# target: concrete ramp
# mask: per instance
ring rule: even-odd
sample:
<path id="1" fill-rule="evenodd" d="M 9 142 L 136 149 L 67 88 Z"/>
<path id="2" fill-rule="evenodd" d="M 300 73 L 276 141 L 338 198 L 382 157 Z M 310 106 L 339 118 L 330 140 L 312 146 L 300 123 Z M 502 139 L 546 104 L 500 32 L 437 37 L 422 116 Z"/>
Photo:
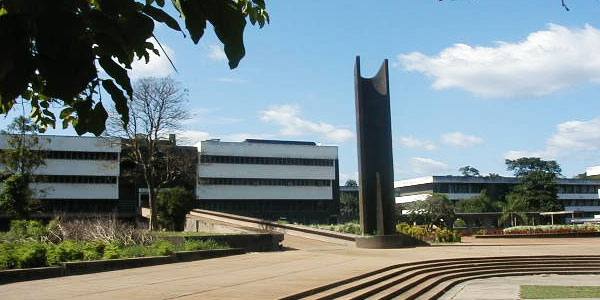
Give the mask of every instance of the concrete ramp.
<path id="1" fill-rule="evenodd" d="M 222 233 L 277 232 L 289 235 L 330 243 L 352 247 L 354 246 L 357 235 L 337 232 L 313 228 L 308 226 L 292 224 L 281 224 L 276 222 L 260 219 L 225 213 L 198 209 L 193 209 L 186 217 L 186 226 L 185 231 Z"/>

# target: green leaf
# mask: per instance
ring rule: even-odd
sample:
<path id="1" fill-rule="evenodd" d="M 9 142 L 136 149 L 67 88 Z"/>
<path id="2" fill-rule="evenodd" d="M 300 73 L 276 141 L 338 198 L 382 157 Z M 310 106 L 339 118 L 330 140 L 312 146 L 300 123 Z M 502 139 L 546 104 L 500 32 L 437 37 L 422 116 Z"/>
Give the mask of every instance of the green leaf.
<path id="1" fill-rule="evenodd" d="M 115 104 L 115 107 L 120 116 L 124 124 L 128 124 L 129 120 L 129 112 L 127 99 L 121 90 L 116 86 L 112 80 L 103 80 L 102 85 L 105 90 L 110 94 Z"/>
<path id="2" fill-rule="evenodd" d="M 179 2 L 182 14 L 185 20 L 185 24 L 187 29 L 190 34 L 192 40 L 196 45 L 203 35 L 206 27 L 206 17 L 204 11 L 203 5 L 201 1 L 189 0 L 180 0 Z"/>
<path id="3" fill-rule="evenodd" d="M 109 57 L 103 56 L 99 56 L 99 62 L 100 66 L 106 71 L 108 75 L 112 77 L 127 93 L 132 98 L 133 91 L 131 83 L 128 75 L 126 70 L 120 66 Z"/>
<path id="4" fill-rule="evenodd" d="M 155 20 L 159 22 L 163 23 L 174 30 L 181 31 L 181 29 L 177 21 L 168 14 L 162 10 L 154 7 L 146 5 L 143 9 L 143 12 Z"/>
<path id="5" fill-rule="evenodd" d="M 203 3 L 205 7 L 207 19 L 213 26 L 217 37 L 224 43 L 224 51 L 228 58 L 230 68 L 233 69 L 237 67 L 240 60 L 245 56 L 245 50 L 243 42 L 243 32 L 246 25 L 245 17 L 242 12 L 229 2 L 228 1 L 212 0 L 205 0 Z"/>

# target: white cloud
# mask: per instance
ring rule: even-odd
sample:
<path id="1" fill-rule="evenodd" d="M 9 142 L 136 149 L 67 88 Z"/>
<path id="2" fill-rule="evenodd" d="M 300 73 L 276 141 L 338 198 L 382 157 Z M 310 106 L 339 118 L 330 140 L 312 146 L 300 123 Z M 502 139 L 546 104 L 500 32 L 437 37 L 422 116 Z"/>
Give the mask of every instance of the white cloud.
<path id="1" fill-rule="evenodd" d="M 400 137 L 400 142 L 399 140 L 400 145 L 407 148 L 411 148 L 422 149 L 430 151 L 434 150 L 438 147 L 434 143 L 428 140 L 423 140 L 416 138 L 412 136 L 403 136 L 405 137 Z"/>
<path id="2" fill-rule="evenodd" d="M 581 28 L 569 28 L 551 23 L 547 29 L 531 33 L 526 39 L 518 42 L 498 42 L 491 47 L 457 44 L 443 50 L 438 55 L 428 56 L 419 52 L 398 55 L 398 61 L 396 65 L 404 67 L 406 70 L 419 72 L 434 79 L 433 88 L 440 89 L 459 88 L 483 97 L 516 97 L 543 96 L 565 88 L 589 82 L 600 83 L 600 31 L 589 24 Z"/>
<path id="3" fill-rule="evenodd" d="M 235 83 L 240 84 L 249 82 L 245 79 L 244 79 L 233 77 L 221 77 L 216 79 L 216 81 L 223 83 Z"/>
<path id="4" fill-rule="evenodd" d="M 417 175 L 435 175 L 449 170 L 449 166 L 445 163 L 428 158 L 418 157 L 413 157 L 409 159 L 409 164 L 413 172 Z"/>
<path id="5" fill-rule="evenodd" d="M 186 130 L 181 132 L 177 135 L 177 139 L 178 139 L 177 143 L 183 145 L 192 145 L 198 147 L 200 147 L 200 142 L 211 138 L 211 135 L 207 132 L 195 130 Z"/>
<path id="6" fill-rule="evenodd" d="M 277 106 L 273 106 L 268 109 L 261 112 L 261 119 L 262 121 L 275 123 L 281 126 L 280 134 L 286 136 L 303 136 L 311 134 L 315 134 L 322 138 L 336 142 L 343 142 L 352 139 L 354 135 L 353 131 L 335 126 L 324 122 L 315 122 L 304 119 L 300 115 L 300 108 L 295 105 L 281 105 Z"/>
<path id="7" fill-rule="evenodd" d="M 456 147 L 462 148 L 466 148 L 480 144 L 484 141 L 482 138 L 473 135 L 469 135 L 459 132 L 451 132 L 442 135 L 441 139 L 442 143 Z"/>
<path id="8" fill-rule="evenodd" d="M 226 61 L 228 60 L 222 45 L 214 44 L 212 44 L 207 47 L 209 47 L 209 51 L 208 56 L 211 60 L 218 61 Z"/>
<path id="9" fill-rule="evenodd" d="M 160 56 L 157 55 L 150 51 L 150 58 L 148 63 L 143 59 L 132 62 L 132 70 L 128 71 L 130 78 L 134 80 L 144 77 L 165 77 L 171 75 L 174 71 L 173 67 L 160 47 L 152 38 L 147 41 L 153 43 L 155 48 L 160 52 Z M 161 43 L 166 53 L 175 64 L 175 52 L 163 42 Z"/>
<path id="10" fill-rule="evenodd" d="M 600 149 L 600 117 L 585 121 L 569 121 L 558 124 L 554 133 L 546 142 L 545 148 L 541 150 L 531 151 L 516 150 L 508 151 L 504 156 L 509 159 L 515 159 L 521 157 L 530 156 L 539 157 L 547 159 L 553 159 L 575 153 L 597 153 Z"/>

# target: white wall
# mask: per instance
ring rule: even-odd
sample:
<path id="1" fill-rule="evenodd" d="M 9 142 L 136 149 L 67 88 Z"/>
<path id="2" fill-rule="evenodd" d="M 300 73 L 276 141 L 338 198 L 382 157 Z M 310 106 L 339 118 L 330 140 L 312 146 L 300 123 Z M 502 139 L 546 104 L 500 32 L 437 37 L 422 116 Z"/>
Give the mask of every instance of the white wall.
<path id="1" fill-rule="evenodd" d="M 84 184 L 62 183 L 36 183 L 31 185 L 32 188 L 40 199 L 118 199 L 118 184 Z"/>
<path id="2" fill-rule="evenodd" d="M 38 135 L 39 143 L 41 148 L 46 150 L 63 151 L 99 152 L 120 152 L 121 147 L 120 144 L 120 139 L 110 138 L 87 137 L 73 136 L 40 135 Z M 4 149 L 8 147 L 7 142 L 7 136 L 3 135 L 0 135 L 0 149 Z"/>
<path id="3" fill-rule="evenodd" d="M 207 163 L 198 164 L 198 176 L 203 177 L 228 178 L 265 178 L 288 179 L 324 179 L 335 180 L 335 168 L 332 166 L 310 166 L 288 165 L 271 165 L 249 164 L 229 164 Z"/>
<path id="4" fill-rule="evenodd" d="M 313 159 L 337 159 L 337 146 L 331 146 L 294 145 L 288 144 L 267 144 L 259 143 L 237 142 L 202 141 L 199 151 L 203 154 L 208 155 L 237 156 L 262 157 L 304 158 Z"/>
<path id="5" fill-rule="evenodd" d="M 251 200 L 285 199 L 294 200 L 330 200 L 332 196 L 332 187 L 328 186 L 323 187 L 313 186 L 249 186 L 227 185 L 198 185 L 197 192 L 198 199 L 231 199 L 242 200 L 246 199 Z"/>
<path id="6" fill-rule="evenodd" d="M 119 162 L 116 160 L 77 160 L 55 159 L 45 160 L 45 165 L 38 168 L 34 173 L 38 175 L 80 175 L 103 176 L 119 176 Z"/>

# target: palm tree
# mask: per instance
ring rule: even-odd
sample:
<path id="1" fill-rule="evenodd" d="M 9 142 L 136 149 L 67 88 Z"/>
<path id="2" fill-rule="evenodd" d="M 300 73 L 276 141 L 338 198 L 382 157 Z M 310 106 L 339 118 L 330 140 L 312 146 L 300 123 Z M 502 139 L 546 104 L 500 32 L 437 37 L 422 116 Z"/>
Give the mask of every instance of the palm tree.
<path id="1" fill-rule="evenodd" d="M 507 197 L 507 201 L 502 206 L 502 211 L 503 213 L 500 218 L 500 221 L 504 223 L 510 220 L 511 226 L 516 226 L 519 219 L 522 222 L 528 222 L 528 217 L 526 213 L 528 210 L 527 202 L 521 197 L 514 195 L 509 194 Z"/>

